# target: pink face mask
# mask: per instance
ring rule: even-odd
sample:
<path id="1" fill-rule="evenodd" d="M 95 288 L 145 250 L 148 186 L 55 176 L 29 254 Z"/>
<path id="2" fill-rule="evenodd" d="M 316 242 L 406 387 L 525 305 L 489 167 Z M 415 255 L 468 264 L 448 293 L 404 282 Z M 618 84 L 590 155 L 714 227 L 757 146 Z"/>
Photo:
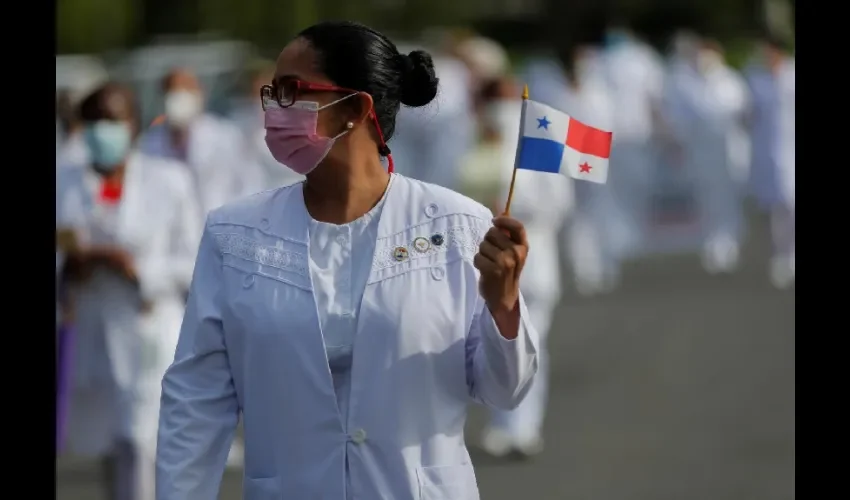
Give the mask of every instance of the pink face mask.
<path id="1" fill-rule="evenodd" d="M 301 175 L 306 175 L 315 169 L 328 153 L 337 139 L 346 134 L 347 130 L 332 138 L 320 136 L 317 132 L 318 112 L 357 94 L 352 94 L 321 107 L 316 102 L 308 101 L 297 101 L 290 107 L 282 108 L 274 102 L 266 108 L 265 115 L 266 143 L 273 157 L 280 163 Z"/>

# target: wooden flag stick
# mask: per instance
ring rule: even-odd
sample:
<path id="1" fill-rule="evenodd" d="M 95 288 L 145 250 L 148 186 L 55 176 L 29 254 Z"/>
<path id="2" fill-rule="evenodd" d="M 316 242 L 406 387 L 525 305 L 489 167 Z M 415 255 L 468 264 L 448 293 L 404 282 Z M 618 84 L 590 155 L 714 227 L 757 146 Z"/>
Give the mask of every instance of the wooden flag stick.
<path id="1" fill-rule="evenodd" d="M 517 168 L 520 157 L 521 140 L 521 136 L 525 118 L 526 105 L 529 95 L 527 83 L 524 87 L 522 95 L 523 103 L 522 103 L 519 133 L 517 144 L 517 149 L 515 158 L 515 162 L 505 208 L 503 215 L 510 216 L 510 209 L 513 195 L 517 172 Z"/>

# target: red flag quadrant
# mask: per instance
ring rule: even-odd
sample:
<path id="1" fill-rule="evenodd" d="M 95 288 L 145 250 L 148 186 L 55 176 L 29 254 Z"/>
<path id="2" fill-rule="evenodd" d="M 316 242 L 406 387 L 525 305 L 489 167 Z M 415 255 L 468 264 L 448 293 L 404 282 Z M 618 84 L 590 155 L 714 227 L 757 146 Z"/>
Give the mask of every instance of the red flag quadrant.
<path id="1" fill-rule="evenodd" d="M 612 139 L 612 133 L 595 128 L 570 117 L 567 133 L 566 146 L 580 153 L 594 156 L 601 158 L 608 159 L 610 155 Z"/>

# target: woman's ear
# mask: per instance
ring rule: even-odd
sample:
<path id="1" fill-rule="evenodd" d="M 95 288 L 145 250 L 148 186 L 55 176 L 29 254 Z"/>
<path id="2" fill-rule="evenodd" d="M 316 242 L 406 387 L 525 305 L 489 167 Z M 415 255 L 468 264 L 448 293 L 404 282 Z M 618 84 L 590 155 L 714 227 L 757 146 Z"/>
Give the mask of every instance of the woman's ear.
<path id="1" fill-rule="evenodd" d="M 373 100 L 371 95 L 365 92 L 360 92 L 355 99 L 357 99 L 357 115 L 354 123 L 362 123 L 368 119 L 370 119 L 370 113 L 373 109 Z"/>

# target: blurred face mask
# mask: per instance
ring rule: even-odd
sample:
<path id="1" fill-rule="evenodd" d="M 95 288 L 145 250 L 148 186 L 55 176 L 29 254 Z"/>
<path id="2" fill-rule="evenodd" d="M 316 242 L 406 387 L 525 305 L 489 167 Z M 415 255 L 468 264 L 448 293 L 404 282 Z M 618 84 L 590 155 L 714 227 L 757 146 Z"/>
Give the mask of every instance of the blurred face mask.
<path id="1" fill-rule="evenodd" d="M 271 103 L 266 107 L 265 115 L 266 143 L 275 160 L 299 174 L 305 175 L 313 171 L 326 156 L 337 139 L 350 131 L 348 129 L 333 137 L 324 137 L 317 134 L 318 112 L 357 94 L 352 94 L 320 107 L 317 102 L 307 101 L 298 101 L 286 108 L 282 108 L 275 103 Z"/>
<path id="2" fill-rule="evenodd" d="M 194 91 L 182 90 L 175 90 L 166 94 L 165 101 L 165 114 L 169 122 L 178 127 L 184 127 L 189 125 L 196 117 L 200 115 L 203 109 L 203 102 L 200 93 Z"/>
<path id="3" fill-rule="evenodd" d="M 711 71 L 723 65 L 723 60 L 721 55 L 715 51 L 711 50 L 701 50 L 697 57 L 697 66 L 701 72 L 706 73 Z"/>
<path id="4" fill-rule="evenodd" d="M 611 30 L 604 35 L 604 44 L 607 48 L 611 49 L 619 47 L 626 44 L 629 40 L 628 34 L 620 30 Z"/>
<path id="5" fill-rule="evenodd" d="M 497 131 L 501 141 L 510 141 L 512 138 L 512 133 L 518 135 L 522 104 L 520 100 L 510 99 L 498 99 L 487 104 L 484 110 L 483 117 L 486 121 L 488 126 Z"/>
<path id="6" fill-rule="evenodd" d="M 123 122 L 109 121 L 103 120 L 87 126 L 84 131 L 84 137 L 93 162 L 99 170 L 108 172 L 113 171 L 125 160 L 130 151 L 132 140 L 132 130 L 129 124 Z"/>

